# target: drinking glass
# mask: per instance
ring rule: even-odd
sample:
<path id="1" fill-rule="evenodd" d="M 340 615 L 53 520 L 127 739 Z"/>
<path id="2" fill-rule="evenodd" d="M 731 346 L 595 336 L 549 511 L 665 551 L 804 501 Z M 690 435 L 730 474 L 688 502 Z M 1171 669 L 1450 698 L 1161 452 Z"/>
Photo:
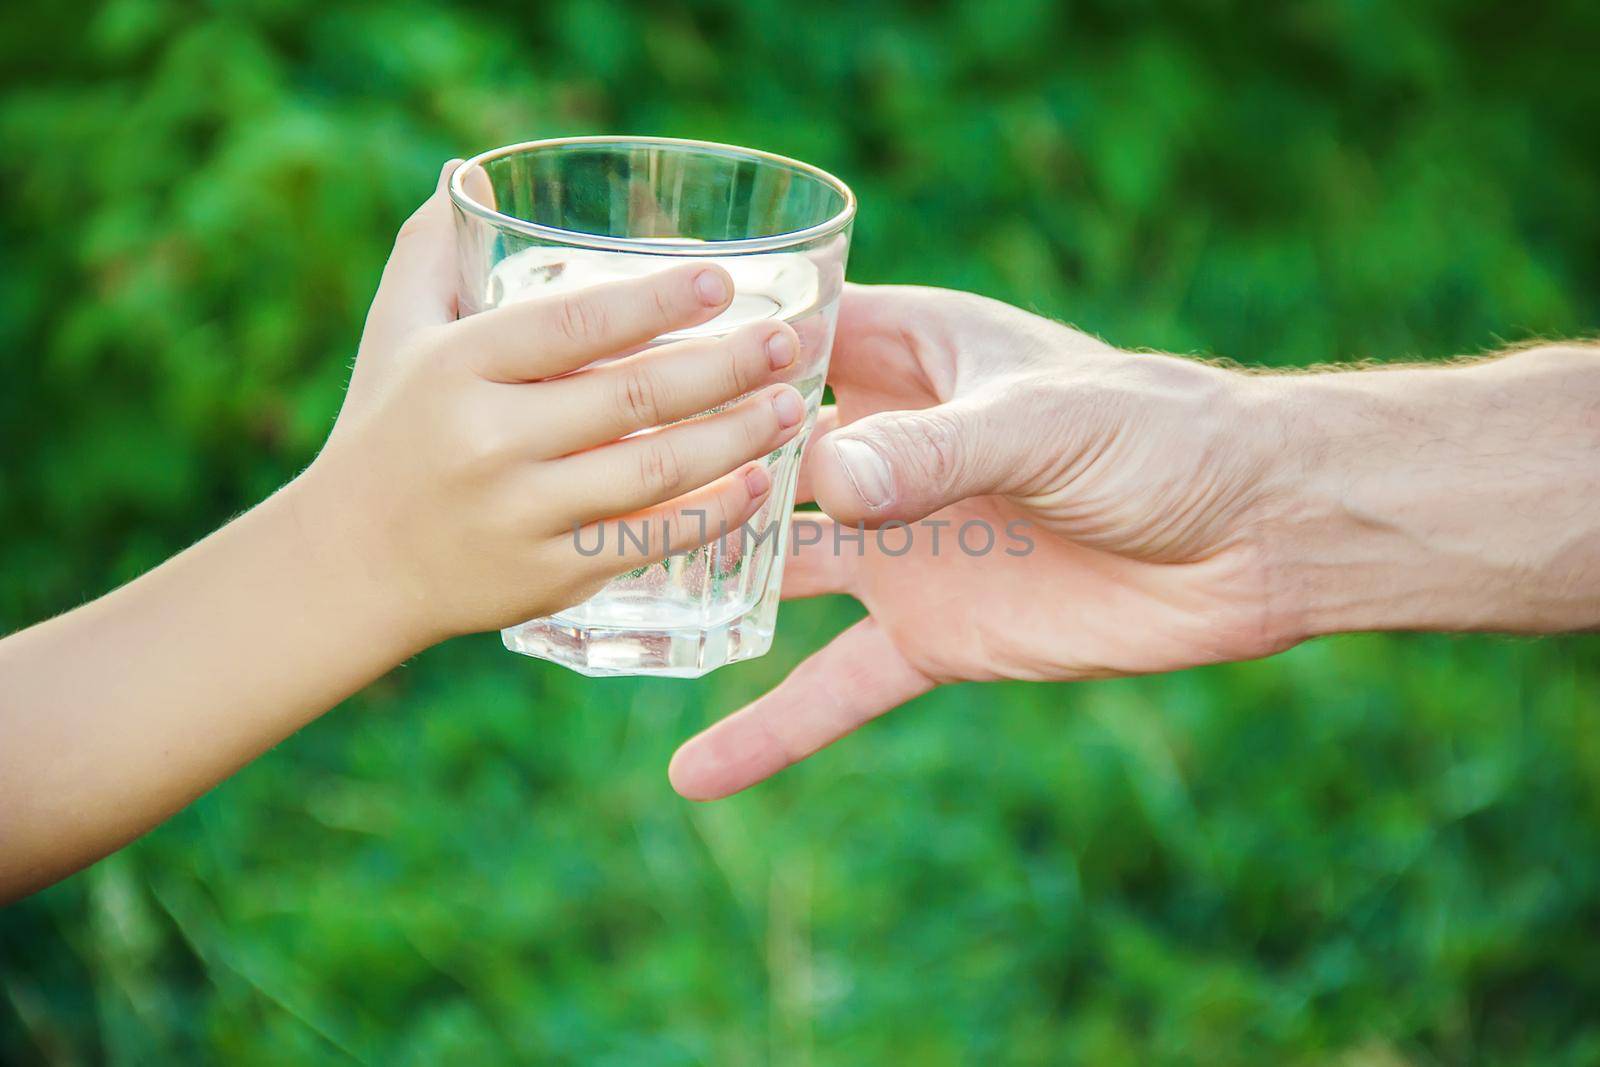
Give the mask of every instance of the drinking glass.
<path id="1" fill-rule="evenodd" d="M 699 548 L 623 574 L 582 605 L 502 631 L 505 647 L 592 675 L 698 676 L 726 664 L 763 655 L 772 642 L 800 452 L 812 430 L 823 392 L 855 207 L 854 195 L 841 181 L 808 164 L 762 151 L 706 142 L 654 137 L 577 137 L 524 143 L 487 151 L 460 166 L 449 183 L 458 232 L 461 314 L 654 271 L 686 258 L 713 260 L 729 272 L 736 288 L 730 307 L 707 324 L 657 337 L 655 345 L 693 336 L 717 336 L 752 321 L 777 317 L 795 328 L 802 352 L 784 375 L 806 400 L 802 433 L 763 460 L 773 480 L 768 499 L 748 524 Z M 602 541 L 600 552 L 621 554 L 621 545 Z M 578 549 L 592 555 L 595 545 L 580 541 Z"/>

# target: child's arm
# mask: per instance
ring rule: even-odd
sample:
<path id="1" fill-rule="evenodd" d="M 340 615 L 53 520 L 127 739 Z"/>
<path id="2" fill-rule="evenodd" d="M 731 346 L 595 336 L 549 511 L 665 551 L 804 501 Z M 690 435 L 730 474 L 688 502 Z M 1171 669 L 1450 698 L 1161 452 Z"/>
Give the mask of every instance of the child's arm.
<path id="1" fill-rule="evenodd" d="M 753 513 L 770 486 L 756 460 L 792 437 L 801 423 L 802 401 L 792 387 L 772 384 L 797 349 L 792 330 L 775 322 L 752 326 L 718 340 L 683 342 L 591 368 L 591 362 L 716 315 L 731 296 L 731 280 L 715 265 L 691 265 L 549 301 L 521 303 L 454 322 L 454 231 L 442 185 L 401 231 L 368 319 L 346 403 L 324 450 L 307 471 L 262 504 L 160 567 L 97 601 L 0 641 L 0 902 L 61 879 L 152 827 L 266 749 L 417 651 L 451 635 L 503 626 L 580 601 L 616 572 L 650 557 L 583 556 L 573 549 L 573 528 L 610 517 L 706 513 L 670 523 L 680 551 L 702 529 L 735 528 Z M 624 435 L 714 407 L 752 390 L 759 390 L 720 413 L 626 440 Z"/>

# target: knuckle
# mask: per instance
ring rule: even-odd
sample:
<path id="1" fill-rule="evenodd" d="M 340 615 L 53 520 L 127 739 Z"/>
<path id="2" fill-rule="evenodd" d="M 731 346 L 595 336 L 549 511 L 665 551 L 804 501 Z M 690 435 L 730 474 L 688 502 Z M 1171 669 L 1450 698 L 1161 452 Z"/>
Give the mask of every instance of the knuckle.
<path id="1" fill-rule="evenodd" d="M 556 328 L 565 339 L 575 344 L 584 344 L 595 340 L 604 335 L 607 325 L 607 311 L 601 302 L 590 296 L 572 296 L 562 300 L 556 316 Z"/>
<path id="2" fill-rule="evenodd" d="M 646 490 L 662 497 L 676 495 L 684 486 L 687 471 L 677 449 L 669 443 L 657 440 L 642 450 L 639 459 L 639 480 Z"/>
<path id="3" fill-rule="evenodd" d="M 469 469 L 483 471 L 496 468 L 504 461 L 511 449 L 503 429 L 491 423 L 471 423 L 459 430 L 458 436 L 462 443 L 461 454 Z"/>
<path id="4" fill-rule="evenodd" d="M 660 422 L 661 402 L 661 388 L 656 375 L 640 367 L 630 369 L 618 377 L 616 405 L 619 417 L 625 424 L 642 428 L 656 425 Z"/>
<path id="5" fill-rule="evenodd" d="M 956 428 L 946 416 L 933 412 L 919 412 L 893 421 L 889 435 L 891 448 L 901 456 L 912 468 L 934 485 L 943 485 L 954 481 L 960 472 L 962 460 L 962 448 Z"/>
<path id="6" fill-rule="evenodd" d="M 411 243 L 426 231 L 428 220 L 424 211 L 419 209 L 409 216 L 402 224 L 396 234 L 394 248 L 398 250 Z"/>

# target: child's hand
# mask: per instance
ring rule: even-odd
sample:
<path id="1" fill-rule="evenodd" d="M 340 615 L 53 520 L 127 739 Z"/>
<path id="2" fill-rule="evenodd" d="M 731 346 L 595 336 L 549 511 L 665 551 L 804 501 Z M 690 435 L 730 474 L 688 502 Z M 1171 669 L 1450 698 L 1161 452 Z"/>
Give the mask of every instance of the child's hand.
<path id="1" fill-rule="evenodd" d="M 521 303 L 455 322 L 456 259 L 450 208 L 441 187 L 403 228 L 372 306 L 345 405 L 321 456 L 290 485 L 177 556 L 108 595 L 0 641 L 0 904 L 58 879 L 142 833 L 251 759 L 402 661 L 441 638 L 541 616 L 587 597 L 610 575 L 657 557 L 582 556 L 573 542 L 574 527 L 618 516 L 651 519 L 654 549 L 683 550 L 689 541 L 660 546 L 660 520 L 694 508 L 706 517 L 671 523 L 675 533 L 743 524 L 769 491 L 766 470 L 748 463 L 793 438 L 803 421 L 802 397 L 776 379 L 799 345 L 791 329 L 775 323 L 754 325 L 723 338 L 673 344 L 596 366 L 591 364 L 717 314 L 731 297 L 731 280 L 717 266 L 693 264 L 550 301 Z M 626 435 L 691 416 L 751 392 L 719 413 L 620 441 Z"/>
<path id="2" fill-rule="evenodd" d="M 701 530 L 735 529 L 757 511 L 771 484 L 757 460 L 794 437 L 804 420 L 801 396 L 778 380 L 799 349 L 793 330 L 778 322 L 755 323 L 723 337 L 682 341 L 597 366 L 589 365 L 719 314 L 732 296 L 731 278 L 713 263 L 692 263 L 558 297 L 517 303 L 455 322 L 456 249 L 443 177 L 438 190 L 401 230 L 367 321 L 348 396 L 324 452 L 291 490 L 306 534 L 337 565 L 366 573 L 420 645 L 458 633 L 503 627 L 580 602 L 616 573 L 694 546 Z M 582 555 L 574 547 L 575 529 L 622 516 L 650 523 L 652 555 Z M 627 435 L 693 415 L 751 393 L 722 412 L 621 441 Z M 658 543 L 663 518 L 674 536 L 669 546 Z"/>

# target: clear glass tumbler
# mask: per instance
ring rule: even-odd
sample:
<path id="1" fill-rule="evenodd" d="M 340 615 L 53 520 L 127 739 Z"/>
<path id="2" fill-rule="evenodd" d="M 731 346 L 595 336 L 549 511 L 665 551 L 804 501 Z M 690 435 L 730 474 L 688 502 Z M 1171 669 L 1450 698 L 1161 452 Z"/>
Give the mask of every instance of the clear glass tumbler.
<path id="1" fill-rule="evenodd" d="M 683 257 L 711 258 L 730 272 L 736 287 L 731 307 L 709 323 L 658 338 L 656 343 L 723 333 L 754 320 L 779 317 L 797 330 L 802 350 L 786 377 L 806 397 L 806 421 L 801 434 L 765 459 L 774 484 L 767 501 L 747 526 L 700 548 L 627 573 L 575 608 L 502 631 L 506 648 L 593 675 L 697 676 L 731 662 L 761 656 L 773 637 L 799 457 L 821 403 L 856 202 L 844 183 L 811 165 L 760 151 L 713 143 L 654 137 L 579 137 L 523 143 L 481 153 L 457 169 L 450 186 L 459 240 L 461 314 L 659 269 Z"/>

